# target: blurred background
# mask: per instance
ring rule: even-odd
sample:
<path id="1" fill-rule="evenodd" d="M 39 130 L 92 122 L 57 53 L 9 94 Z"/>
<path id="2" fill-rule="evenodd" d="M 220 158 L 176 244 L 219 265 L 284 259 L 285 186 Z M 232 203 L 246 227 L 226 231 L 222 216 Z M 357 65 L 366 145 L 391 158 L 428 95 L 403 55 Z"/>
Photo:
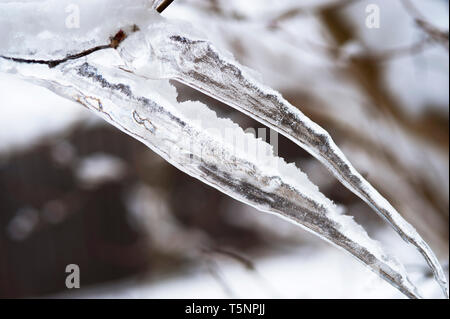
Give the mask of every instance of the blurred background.
<path id="1" fill-rule="evenodd" d="M 142 144 L 99 119 L 79 105 L 63 99 L 46 90 L 5 74 L 0 74 L 0 297 L 38 297 L 245 298 L 402 298 L 401 294 L 346 254 L 284 220 L 257 211 L 228 197 L 175 169 Z M 354 165 L 417 229 L 438 256 L 448 275 L 449 231 L 449 10 L 447 0 L 335 0 L 176 0 L 163 13 L 165 17 L 187 20 L 207 35 L 216 45 L 229 51 L 243 64 L 259 72 L 266 84 L 278 90 L 294 105 L 328 131 Z M 279 155 L 301 168 L 326 196 L 342 206 L 394 255 L 404 262 L 412 277 L 427 297 L 439 297 L 440 293 L 420 255 L 410 248 L 366 205 L 344 187 L 317 161 L 290 141 L 272 134 L 270 142 L 275 145 Z M 257 130 L 263 126 L 242 114 L 175 82 L 181 100 L 198 100 L 206 102 L 222 116 L 229 117 L 246 129 Z M 81 288 L 68 290 L 65 285 L 67 264 L 80 266 Z"/>

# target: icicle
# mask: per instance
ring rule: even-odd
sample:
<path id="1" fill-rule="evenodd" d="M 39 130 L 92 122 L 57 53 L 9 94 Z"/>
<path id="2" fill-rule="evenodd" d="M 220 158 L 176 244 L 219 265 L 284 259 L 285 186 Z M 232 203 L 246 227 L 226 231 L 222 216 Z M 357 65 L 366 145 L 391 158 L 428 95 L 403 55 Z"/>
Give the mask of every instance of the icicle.
<path id="1" fill-rule="evenodd" d="M 187 34 L 175 25 L 162 20 L 149 25 L 144 34 L 139 34 L 131 38 L 121 52 L 128 66 L 140 75 L 153 78 L 164 77 L 175 79 L 243 112 L 287 137 L 306 150 L 326 166 L 340 182 L 366 202 L 395 229 L 404 240 L 414 245 L 427 261 L 444 293 L 448 297 L 448 285 L 444 272 L 433 252 L 417 232 L 373 186 L 360 175 L 337 146 L 327 132 L 284 99 L 279 93 L 265 86 L 253 77 L 250 72 L 227 53 L 222 53 L 206 40 Z M 142 57 L 147 53 L 147 59 Z"/>
<path id="2" fill-rule="evenodd" d="M 107 67 L 82 59 L 78 61 L 69 61 L 48 71 L 45 66 L 23 65 L 13 69 L 30 81 L 48 88 L 58 94 L 82 104 L 121 130 L 141 141 L 177 168 L 234 198 L 265 212 L 273 213 L 301 226 L 349 253 L 410 298 L 420 298 L 419 293 L 408 277 L 402 265 L 384 253 L 377 243 L 370 239 L 364 229 L 349 216 L 342 215 L 334 204 L 320 192 L 307 176 L 292 164 L 288 164 L 282 159 L 266 153 L 272 150 L 270 145 L 246 133 L 229 119 L 220 119 L 206 106 L 197 102 L 176 103 L 176 90 L 165 80 L 146 80 L 115 67 Z M 262 157 L 246 151 L 249 144 L 267 154 Z M 8 69 L 8 65 L 16 62 L 0 62 L 0 70 Z M 232 139 L 227 134 L 227 129 L 233 133 Z M 246 141 L 236 146 L 235 140 Z M 98 60 L 113 62 L 105 57 Z"/>

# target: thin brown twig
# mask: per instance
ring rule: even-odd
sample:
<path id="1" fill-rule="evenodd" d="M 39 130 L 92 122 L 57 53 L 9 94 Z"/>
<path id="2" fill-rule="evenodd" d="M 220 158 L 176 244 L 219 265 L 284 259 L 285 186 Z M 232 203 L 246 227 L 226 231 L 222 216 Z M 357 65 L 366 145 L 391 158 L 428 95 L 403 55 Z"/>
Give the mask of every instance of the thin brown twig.
<path id="1" fill-rule="evenodd" d="M 162 13 L 174 0 L 163 0 L 156 8 L 156 10 L 158 13 Z"/>
<path id="2" fill-rule="evenodd" d="M 216 247 L 210 250 L 204 249 L 203 252 L 208 254 L 213 253 L 214 253 L 222 255 L 227 256 L 235 260 L 241 264 L 248 270 L 255 270 L 255 266 L 253 262 L 248 258 L 242 255 L 235 251 L 221 247 Z"/>
<path id="3" fill-rule="evenodd" d="M 74 60 L 91 54 L 97 51 L 111 48 L 116 49 L 119 45 L 127 36 L 127 35 L 121 28 L 114 36 L 110 38 L 110 44 L 101 45 L 94 47 L 78 53 L 69 55 L 61 59 L 53 60 L 39 60 L 11 57 L 0 55 L 0 58 L 20 63 L 39 64 L 45 64 L 50 68 L 54 68 L 60 64 L 70 60 Z"/>
<path id="4" fill-rule="evenodd" d="M 219 266 L 214 260 L 210 258 L 206 260 L 206 266 L 208 271 L 221 287 L 226 295 L 231 298 L 236 298 L 232 288 L 230 287 L 223 276 Z"/>
<path id="5" fill-rule="evenodd" d="M 365 45 L 362 51 L 354 54 L 348 55 L 345 53 L 345 49 L 336 45 L 335 46 L 330 44 L 314 42 L 315 41 L 307 41 L 307 44 L 314 50 L 318 50 L 326 54 L 329 54 L 335 57 L 344 58 L 343 62 L 347 62 L 352 59 L 369 59 L 374 61 L 381 62 L 418 54 L 433 46 L 434 41 L 430 37 L 426 36 L 426 37 L 416 42 L 409 45 L 374 51 L 369 49 Z M 292 41 L 297 48 L 304 50 L 308 47 L 299 45 Z M 287 30 L 283 30 L 290 36 L 292 36 Z"/>

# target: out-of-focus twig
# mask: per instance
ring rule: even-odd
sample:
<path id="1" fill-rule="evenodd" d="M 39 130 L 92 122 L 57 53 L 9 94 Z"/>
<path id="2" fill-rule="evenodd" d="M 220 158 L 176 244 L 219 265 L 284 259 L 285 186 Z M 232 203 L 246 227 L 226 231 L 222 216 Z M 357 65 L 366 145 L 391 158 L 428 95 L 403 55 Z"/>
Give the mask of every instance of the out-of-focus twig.
<path id="1" fill-rule="evenodd" d="M 291 19 L 301 14 L 308 13 L 314 13 L 331 10 L 338 10 L 342 8 L 346 7 L 360 0 L 343 0 L 339 1 L 333 1 L 326 3 L 317 5 L 292 8 L 288 10 L 283 12 L 277 16 L 272 19 L 268 24 L 272 27 L 276 27 L 280 22 Z"/>
<path id="2" fill-rule="evenodd" d="M 422 30 L 432 39 L 436 42 L 441 44 L 443 46 L 449 51 L 449 32 L 440 29 L 428 21 L 424 16 L 413 4 L 410 0 L 401 0 L 402 3 L 405 9 L 413 18 L 418 27 Z"/>
<path id="3" fill-rule="evenodd" d="M 255 270 L 255 266 L 253 262 L 247 257 L 239 253 L 232 250 L 226 248 L 216 247 L 214 249 L 208 250 L 204 249 L 203 252 L 207 254 L 216 253 L 222 255 L 227 256 L 237 261 L 241 264 L 248 270 Z"/>
<path id="4" fill-rule="evenodd" d="M 162 0 L 156 8 L 156 10 L 158 13 L 162 13 L 174 0 Z"/>
<path id="5" fill-rule="evenodd" d="M 230 298 L 236 298 L 236 296 L 232 289 L 228 284 L 224 278 L 220 270 L 218 265 L 215 261 L 211 259 L 207 259 L 206 262 L 206 266 L 208 271 L 221 287 L 226 295 Z"/>
<path id="6" fill-rule="evenodd" d="M 383 62 L 385 61 L 412 55 L 418 54 L 429 48 L 433 41 L 428 37 L 427 37 L 410 45 L 385 50 L 381 50 L 374 52 L 368 49 L 364 49 L 360 52 L 355 53 L 351 54 L 346 53 L 344 48 L 336 46 L 325 44 L 321 44 L 310 41 L 308 43 L 316 49 L 322 50 L 335 56 L 340 58 L 344 58 L 344 61 L 348 61 L 351 59 L 369 59 L 376 62 Z"/>

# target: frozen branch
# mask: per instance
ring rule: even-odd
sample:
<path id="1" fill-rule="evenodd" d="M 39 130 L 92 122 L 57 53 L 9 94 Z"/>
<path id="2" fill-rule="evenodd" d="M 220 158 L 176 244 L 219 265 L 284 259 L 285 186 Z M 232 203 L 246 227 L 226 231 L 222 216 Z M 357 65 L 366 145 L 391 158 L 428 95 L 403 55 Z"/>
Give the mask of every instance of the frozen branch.
<path id="1" fill-rule="evenodd" d="M 143 10 L 145 1 L 129 2 L 116 0 L 117 19 L 93 26 L 79 34 L 92 34 L 92 40 L 74 36 L 67 40 L 65 30 L 59 30 L 57 24 L 50 25 L 24 33 L 20 30 L 11 30 L 0 47 L 0 71 L 16 74 L 32 82 L 45 87 L 62 96 L 82 104 L 116 127 L 145 144 L 177 168 L 232 197 L 265 212 L 278 215 L 298 225 L 343 249 L 409 297 L 416 298 L 420 296 L 401 265 L 383 251 L 351 217 L 343 215 L 340 208 L 322 194 L 306 175 L 293 165 L 274 155 L 270 146 L 248 134 L 228 119 L 220 119 L 206 105 L 196 102 L 177 103 L 175 88 L 170 85 L 169 79 L 175 79 L 209 95 L 239 110 L 283 134 L 316 157 L 347 187 L 357 194 L 390 223 L 403 238 L 418 248 L 429 264 L 442 288 L 446 291 L 446 279 L 434 254 L 414 229 L 353 167 L 325 130 L 313 122 L 276 92 L 257 81 L 248 70 L 240 65 L 229 55 L 218 50 L 188 25 L 180 25 L 165 19 L 155 12 Z M 35 44 L 36 34 L 45 30 L 53 35 L 47 43 Z M 21 14 L 33 15 L 33 4 L 21 10 Z M 0 24 L 12 17 L 0 13 Z M 19 36 L 22 40 L 20 47 L 12 46 Z M 262 151 L 257 154 L 249 153 L 246 147 Z M 0 5 L 0 12 L 8 12 L 8 5 Z M 110 44 L 92 46 L 92 43 L 105 43 L 110 36 Z M 73 53 L 74 48 L 83 48 L 77 53 Z M 245 146 L 235 144 L 241 140 Z"/>

